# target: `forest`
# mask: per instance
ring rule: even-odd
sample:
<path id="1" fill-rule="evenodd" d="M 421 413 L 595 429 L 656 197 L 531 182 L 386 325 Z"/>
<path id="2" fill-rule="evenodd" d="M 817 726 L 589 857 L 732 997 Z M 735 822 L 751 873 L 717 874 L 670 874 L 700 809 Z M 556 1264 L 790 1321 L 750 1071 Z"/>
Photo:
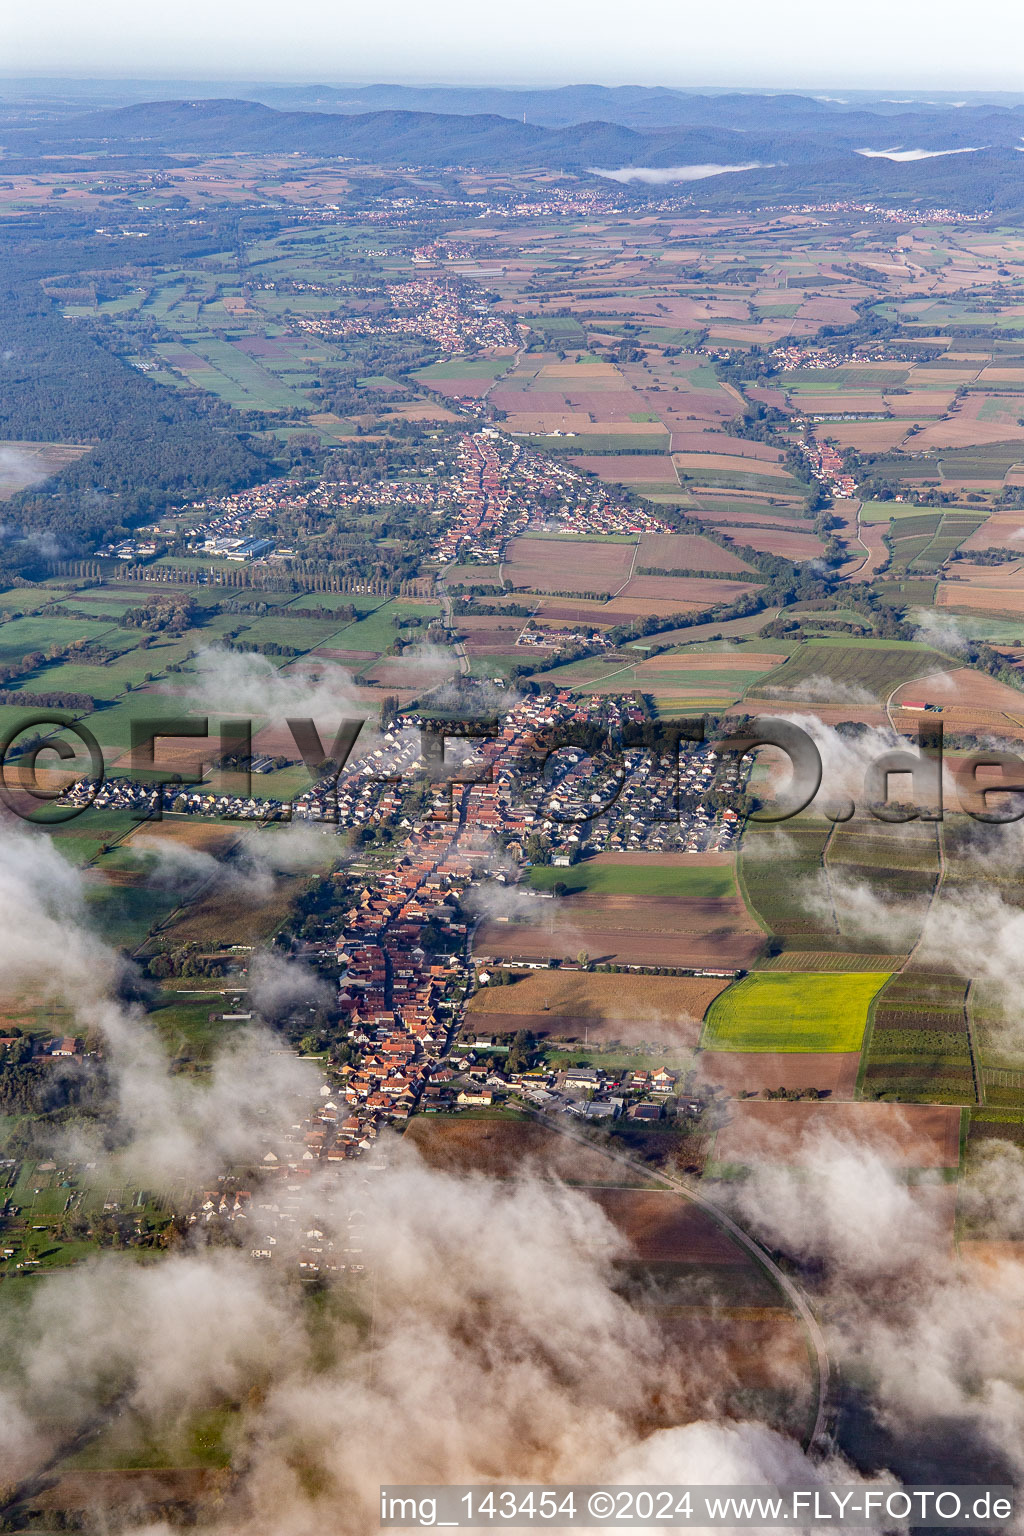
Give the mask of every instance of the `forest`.
<path id="1" fill-rule="evenodd" d="M 267 452 L 244 438 L 245 422 L 234 410 L 208 395 L 184 395 L 155 384 L 111 354 L 84 327 L 65 321 L 45 296 L 10 287 L 0 297 L 0 436 L 7 439 L 95 444 L 93 450 L 46 482 L 44 489 L 24 491 L 10 503 L 17 532 L 0 554 L 5 569 L 28 574 L 48 556 L 77 554 L 125 531 L 193 494 L 219 493 L 255 482 L 269 473 Z"/>

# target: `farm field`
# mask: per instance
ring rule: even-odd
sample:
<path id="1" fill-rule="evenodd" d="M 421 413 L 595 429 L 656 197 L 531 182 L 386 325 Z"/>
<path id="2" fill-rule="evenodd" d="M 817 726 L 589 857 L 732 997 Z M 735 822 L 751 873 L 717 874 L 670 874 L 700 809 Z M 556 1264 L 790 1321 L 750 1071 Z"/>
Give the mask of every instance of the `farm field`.
<path id="1" fill-rule="evenodd" d="M 862 1077 L 862 1094 L 866 1097 L 959 1104 L 978 1104 L 977 1066 L 973 1058 L 965 1004 L 967 985 L 961 978 L 908 969 L 890 979 L 876 1000 Z"/>
<path id="2" fill-rule="evenodd" d="M 938 572 L 949 560 L 961 543 L 973 535 L 982 519 L 980 515 L 957 509 L 929 517 L 916 514 L 906 518 L 897 515 L 890 524 L 889 542 L 892 553 L 892 575 L 897 576 L 904 572 L 919 574 Z"/>
<path id="3" fill-rule="evenodd" d="M 636 1259 L 647 1264 L 703 1264 L 748 1267 L 749 1257 L 707 1213 L 669 1191 L 642 1192 L 623 1189 L 596 1190 L 593 1198 L 616 1228 L 625 1236 Z"/>
<path id="4" fill-rule="evenodd" d="M 693 1372 L 727 1364 L 736 1408 L 764 1399 L 764 1411 L 781 1425 L 799 1425 L 806 1412 L 809 1382 L 806 1345 L 802 1331 L 763 1272 L 709 1215 L 670 1191 L 627 1184 L 634 1175 L 596 1149 L 583 1147 L 536 1123 L 443 1117 L 413 1121 L 406 1133 L 428 1165 L 454 1172 L 483 1171 L 501 1178 L 521 1176 L 525 1170 L 586 1188 L 624 1243 L 618 1264 L 624 1282 L 641 1286 L 645 1309 L 669 1350 L 682 1350 Z"/>
<path id="5" fill-rule="evenodd" d="M 271 892 L 244 904 L 230 887 L 216 890 L 183 909 L 171 923 L 161 927 L 160 935 L 163 942 L 177 945 L 208 942 L 211 934 L 216 934 L 222 944 L 254 945 L 268 942 L 286 918 L 304 882 L 298 876 L 280 876 Z"/>
<path id="6" fill-rule="evenodd" d="M 937 516 L 933 508 L 915 508 L 909 504 L 883 500 L 873 500 L 867 499 L 861 505 L 861 521 L 868 524 L 888 523 L 895 519 L 910 520 L 916 517 L 931 521 Z"/>
<path id="7" fill-rule="evenodd" d="M 702 654 L 688 648 L 654 657 L 635 670 L 636 683 L 651 696 L 659 713 L 670 715 L 677 705 L 680 710 L 693 709 L 698 701 L 716 699 L 728 704 L 756 690 L 762 678 L 785 658 L 775 652 L 737 648 L 721 653 Z"/>
<path id="8" fill-rule="evenodd" d="M 806 513 L 803 503 L 787 495 L 764 495 L 736 490 L 706 488 L 693 493 L 693 503 L 704 520 L 714 525 L 724 525 L 727 532 L 732 533 L 732 523 L 742 529 L 751 528 L 769 532 L 783 530 L 804 533 L 811 531 L 812 524 Z"/>
<path id="9" fill-rule="evenodd" d="M 1012 396 L 1003 396 L 978 390 L 953 404 L 944 420 L 928 424 L 913 440 L 915 450 L 959 448 L 971 446 L 983 447 L 989 444 L 1018 440 L 1024 443 L 1024 428 L 1019 423 L 1021 400 Z M 982 374 L 980 384 L 997 386 L 998 381 Z"/>
<path id="10" fill-rule="evenodd" d="M 762 553 L 777 555 L 797 562 L 823 558 L 825 548 L 823 541 L 812 531 L 800 531 L 783 528 L 763 527 L 732 523 L 730 529 L 736 541 Z"/>
<path id="11" fill-rule="evenodd" d="M 829 893 L 839 933 L 847 940 L 847 948 L 855 944 L 864 950 L 906 952 L 919 938 L 927 907 L 935 889 L 939 871 L 939 855 L 935 823 L 922 820 L 887 826 L 868 817 L 857 816 L 836 828 L 825 857 Z M 860 911 L 861 895 L 873 897 L 891 917 L 865 926 Z"/>
<path id="12" fill-rule="evenodd" d="M 951 660 L 924 644 L 853 638 L 841 641 L 822 639 L 808 640 L 759 686 L 759 696 L 768 699 L 791 699 L 808 702 L 861 705 L 883 700 L 893 688 L 910 678 L 950 668 Z"/>
<path id="13" fill-rule="evenodd" d="M 990 1139 L 1001 1139 L 1024 1146 L 1024 1054 L 1021 1050 L 1016 1023 L 1016 1011 L 1013 999 L 1002 986 L 989 981 L 972 982 L 967 995 L 966 1008 L 979 1106 L 970 1110 L 970 1142 L 972 1146 Z"/>
<path id="14" fill-rule="evenodd" d="M 966 1002 L 967 1014 L 985 1083 L 991 1073 L 1012 1074 L 1014 1078 L 1024 1070 L 1024 1053 L 1016 1037 L 1014 1004 L 1001 987 L 989 981 L 977 981 L 972 984 Z M 988 1102 L 999 1103 L 1002 1096 L 987 1091 L 985 1097 Z M 992 1086 L 1016 1088 L 1015 1082 Z M 1016 1097 L 1005 1102 L 1019 1102 Z"/>
<path id="15" fill-rule="evenodd" d="M 566 895 L 571 896 L 581 891 L 602 894 L 637 894 L 651 897 L 714 900 L 734 898 L 736 894 L 733 857 L 727 854 L 687 858 L 674 854 L 624 854 L 608 853 L 598 855 L 565 869 L 554 866 L 533 866 L 528 873 L 532 889 L 546 891 L 564 883 Z"/>
<path id="16" fill-rule="evenodd" d="M 769 1051 L 739 1051 L 704 1049 L 698 1055 L 696 1065 L 700 1080 L 722 1088 L 733 1097 L 781 1089 L 800 1092 L 810 1091 L 839 1100 L 852 1100 L 855 1096 L 861 1057 L 859 1052 Z"/>
<path id="17" fill-rule="evenodd" d="M 22 592 L 9 606 L 0 602 L 0 665 L 18 664 L 29 656 L 37 663 L 16 682 L 25 695 L 21 719 L 35 697 L 57 699 L 66 695 L 72 713 L 85 718 L 108 755 L 108 765 L 125 772 L 132 719 L 179 715 L 198 686 L 196 653 L 212 653 L 229 641 L 256 654 L 270 652 L 269 666 L 286 672 L 298 662 L 337 671 L 339 653 L 353 670 L 369 671 L 407 626 L 423 626 L 440 613 L 439 605 L 400 597 L 389 599 L 368 594 L 267 593 L 259 614 L 233 614 L 225 588 L 191 588 L 188 624 L 173 633 L 134 626 L 124 617 L 150 603 L 157 614 L 170 611 L 175 588 L 154 591 L 152 583 L 117 579 L 114 572 L 104 585 L 70 583 L 57 577 Z M 192 770 L 197 763 L 197 748 L 162 742 L 159 760 Z M 409 675 L 408 694 L 425 685 L 424 669 L 412 647 L 402 670 Z M 364 691 L 371 709 L 387 691 L 386 679 L 377 691 L 371 679 Z M 255 787 L 265 794 L 276 793 L 268 777 Z M 285 732 L 283 750 L 295 754 L 294 744 Z M 346 692 L 355 696 L 361 691 L 346 680 Z M 14 725 L 19 715 L 12 706 L 7 724 Z M 261 719 L 254 717 L 254 735 L 259 738 Z"/>
<path id="18" fill-rule="evenodd" d="M 730 704 L 754 687 L 762 676 L 782 658 L 772 657 L 758 667 L 758 654 L 705 656 L 686 649 L 642 661 L 630 661 L 606 657 L 551 670 L 547 675 L 560 685 L 569 685 L 582 694 L 613 694 L 637 687 L 650 697 L 657 712 L 666 715 Z"/>
<path id="19" fill-rule="evenodd" d="M 907 733 L 914 731 L 914 714 L 901 707 L 902 701 L 910 700 L 932 704 L 940 714 L 948 732 L 992 733 L 1021 740 L 1022 693 L 1017 688 L 971 669 L 958 667 L 935 675 L 927 675 L 899 688 L 893 701 L 894 713 L 901 730 Z"/>
<path id="20" fill-rule="evenodd" d="M 43 480 L 64 466 L 71 464 L 90 451 L 88 444 L 68 444 L 0 439 L 0 501 L 8 500 L 15 493 Z"/>
<path id="21" fill-rule="evenodd" d="M 1021 565 L 1019 559 L 995 565 L 975 564 L 966 557 L 957 563 L 954 574 L 956 579 L 942 582 L 937 593 L 936 606 L 984 614 L 1001 612 L 1010 617 L 1019 616 L 1024 595 Z M 1007 540 L 1016 540 L 1016 524 L 1004 525 Z"/>
<path id="22" fill-rule="evenodd" d="M 574 455 L 571 462 L 578 468 L 613 484 L 623 484 L 637 488 L 640 494 L 648 490 L 676 490 L 680 484 L 672 456 L 651 453 L 635 454 L 609 452 L 598 455 L 590 454 Z"/>
<path id="23" fill-rule="evenodd" d="M 705 581 L 684 577 L 640 575 L 631 577 L 621 590 L 619 601 L 623 609 L 636 600 L 654 600 L 668 611 L 681 611 L 691 604 L 702 599 L 712 604 L 726 604 L 750 592 L 753 588 L 747 583 L 724 579 Z M 651 604 L 650 612 L 660 611 Z"/>
<path id="24" fill-rule="evenodd" d="M 862 1147 L 895 1169 L 957 1169 L 960 1161 L 960 1109 L 946 1106 L 822 1102 L 818 1103 L 745 1101 L 731 1103 L 729 1123 L 718 1132 L 714 1150 L 714 1161 L 720 1165 L 738 1165 L 764 1161 L 813 1167 L 820 1155 L 821 1143 L 835 1137 L 847 1146 Z"/>
<path id="25" fill-rule="evenodd" d="M 761 948 L 761 935 L 752 926 L 740 901 L 588 894 L 545 902 L 546 910 L 531 922 L 485 921 L 477 931 L 473 953 L 508 960 L 533 960 L 574 957 L 584 949 L 593 961 L 653 965 L 738 967 L 748 965 Z"/>
<path id="26" fill-rule="evenodd" d="M 908 955 L 895 955 L 888 953 L 861 953 L 841 950 L 829 951 L 818 951 L 787 948 L 779 954 L 761 958 L 755 967 L 759 971 L 831 971 L 835 972 L 880 971 L 889 972 L 906 962 Z"/>
<path id="27" fill-rule="evenodd" d="M 606 617 L 612 624 L 650 615 L 669 618 L 694 609 L 707 610 L 721 604 L 728 604 L 750 592 L 752 585 L 723 578 L 690 578 L 679 577 L 670 579 L 670 585 L 662 589 L 667 595 L 650 597 L 636 591 L 631 585 L 609 601 L 603 610 Z M 654 582 L 659 578 L 636 578 L 641 583 Z"/>
<path id="28" fill-rule="evenodd" d="M 886 453 L 903 444 L 907 433 L 907 420 L 848 420 L 829 420 L 824 427 L 825 435 L 840 448 L 851 448 L 863 453 Z"/>
<path id="29" fill-rule="evenodd" d="M 990 512 L 961 546 L 962 558 L 969 560 L 970 551 L 1001 547 L 1012 549 L 1020 541 L 1024 527 L 1024 510 L 1007 510 Z"/>
<path id="30" fill-rule="evenodd" d="M 814 819 L 806 813 L 780 828 L 764 824 L 749 824 L 744 832 L 737 864 L 739 887 L 749 911 L 767 933 L 779 938 L 785 953 L 809 951 L 815 954 L 849 948 L 842 944 L 834 913 L 819 899 L 825 850 L 833 830 L 830 824 Z"/>
<path id="31" fill-rule="evenodd" d="M 412 1120 L 405 1134 L 429 1167 L 455 1172 L 473 1171 L 498 1178 L 514 1178 L 528 1171 L 576 1185 L 630 1185 L 644 1190 L 654 1182 L 641 1173 L 633 1174 L 595 1148 L 583 1147 L 539 1123 L 522 1117 L 497 1116 L 491 1117 L 437 1116 Z"/>
<path id="32" fill-rule="evenodd" d="M 582 540 L 564 541 L 530 537 L 514 539 L 507 550 L 504 565 L 512 586 L 529 590 L 594 591 L 611 595 L 624 587 L 636 562 L 637 546 L 635 541 L 629 544 Z"/>
<path id="33" fill-rule="evenodd" d="M 124 811 L 108 811 L 92 808 L 86 815 L 56 826 L 49 834 L 54 840 L 62 856 L 74 865 L 81 865 L 95 858 L 101 848 L 112 845 L 138 832 L 139 824 L 135 817 Z"/>
<path id="34" fill-rule="evenodd" d="M 870 1004 L 886 980 L 884 973 L 802 973 L 758 972 L 734 984 L 711 1005 L 700 1042 L 704 1049 L 718 1050 L 792 1052 L 857 1052 L 862 1042 Z"/>
<path id="35" fill-rule="evenodd" d="M 720 453 L 673 453 L 670 462 L 682 484 L 693 483 L 700 487 L 728 486 L 736 489 L 784 494 L 796 489 L 796 482 L 781 463 L 771 460 Z"/>
<path id="36" fill-rule="evenodd" d="M 662 1043 L 676 1047 L 695 1046 L 703 1017 L 714 998 L 728 985 L 728 977 L 674 977 L 577 971 L 564 969 L 522 972 L 511 985 L 481 987 L 470 1000 L 468 1016 L 476 1028 L 508 1033 L 523 1029 L 554 1038 L 576 1039 L 586 1034 L 591 1041 L 606 1046 L 612 1041 Z"/>
<path id="37" fill-rule="evenodd" d="M 750 569 L 738 556 L 722 548 L 711 540 L 693 534 L 647 534 L 641 535 L 637 567 L 661 568 L 665 570 L 708 571 L 730 574 L 741 574 Z"/>

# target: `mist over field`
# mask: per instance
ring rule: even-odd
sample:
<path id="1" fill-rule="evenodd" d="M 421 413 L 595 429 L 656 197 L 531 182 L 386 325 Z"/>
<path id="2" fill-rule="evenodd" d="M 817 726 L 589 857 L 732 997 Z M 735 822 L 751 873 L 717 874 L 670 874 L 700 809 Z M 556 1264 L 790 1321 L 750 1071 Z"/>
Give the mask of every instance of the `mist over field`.
<path id="1" fill-rule="evenodd" d="M 725 1413 L 726 1362 L 668 1348 L 650 1312 L 623 1294 L 618 1269 L 630 1247 L 589 1197 L 537 1169 L 503 1182 L 481 1174 L 443 1174 L 396 1141 L 385 1169 L 302 1185 L 285 1245 L 343 1239 L 357 1224 L 367 1275 L 327 1277 L 319 1319 L 282 1267 L 254 1266 L 246 1253 L 207 1245 L 200 1226 L 177 1252 L 141 1268 L 109 1254 L 41 1284 L 6 1350 L 3 1475 L 8 1486 L 28 1476 L 81 1428 L 127 1413 L 143 1434 L 172 1441 L 191 1417 L 229 1401 L 238 1405 L 233 1441 L 240 1466 L 222 1513 L 204 1513 L 203 1527 L 227 1533 L 264 1529 L 268 1506 L 280 1532 L 368 1529 L 380 1482 L 511 1480 L 853 1483 L 859 1474 L 837 1453 L 811 1460 L 766 1424 Z M 942 1215 L 942 1180 L 909 1183 L 892 1172 L 888 1148 L 822 1136 L 801 1174 L 767 1161 L 722 1194 L 761 1240 L 809 1270 L 836 1365 L 857 1372 L 902 1475 L 918 1474 L 943 1447 L 972 1445 L 999 1479 L 1018 1476 L 1023 1401 L 1006 1340 L 1021 1300 L 1024 1266 L 1007 1252 L 984 1262 L 952 1253 Z M 166 1186 L 217 1168 L 218 1159 L 256 1157 L 286 1128 L 280 1114 L 317 1094 L 317 1073 L 250 1026 L 219 1057 L 205 1087 L 176 1084 L 142 1018 L 115 999 L 119 962 L 88 929 L 78 877 L 45 837 L 5 830 L 0 918 L 5 976 L 27 975 L 42 948 L 59 953 L 50 981 L 86 1029 L 101 1034 L 117 1098 L 118 1145 L 88 1155 L 115 1160 L 121 1174 Z M 1024 1229 L 1024 1155 L 994 1142 L 965 1183 L 960 1201 L 971 1226 L 1016 1240 Z M 249 963 L 253 1001 L 270 1016 L 285 1003 L 315 997 L 320 985 L 308 971 L 267 955 Z M 259 1242 L 260 1205 L 251 1212 L 248 1242 Z M 645 1429 L 652 1416 L 676 1427 Z"/>

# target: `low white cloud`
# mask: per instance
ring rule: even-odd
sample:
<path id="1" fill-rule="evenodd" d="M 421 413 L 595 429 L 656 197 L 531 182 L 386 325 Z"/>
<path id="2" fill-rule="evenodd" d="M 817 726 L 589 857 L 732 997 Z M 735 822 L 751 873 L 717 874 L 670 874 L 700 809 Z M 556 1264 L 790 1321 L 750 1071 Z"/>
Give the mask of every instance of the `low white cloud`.
<path id="1" fill-rule="evenodd" d="M 954 617 L 931 610 L 919 610 L 917 616 L 917 627 L 914 638 L 919 642 L 958 657 L 966 653 L 968 646 L 967 638 Z"/>
<path id="2" fill-rule="evenodd" d="M 333 728 L 341 719 L 366 718 L 368 708 L 358 701 L 356 688 L 349 674 L 336 663 L 328 660 L 302 662 L 283 671 L 261 654 L 209 648 L 199 650 L 195 658 L 195 676 L 189 679 L 187 698 L 190 707 L 213 715 L 247 716 L 255 720 L 282 721 L 287 718 L 309 718 Z"/>
<path id="3" fill-rule="evenodd" d="M 988 146 L 974 146 L 940 150 L 908 149 L 897 148 L 884 150 L 863 148 L 854 151 L 862 156 L 870 158 L 883 158 L 896 162 L 909 162 L 941 157 L 979 152 Z"/>
<path id="4" fill-rule="evenodd" d="M 771 167 L 771 163 L 755 162 L 736 164 L 708 163 L 663 167 L 625 167 L 614 169 L 591 168 L 589 173 L 622 183 L 637 181 L 652 185 L 657 185 L 697 181 L 723 174 L 742 172 Z"/>
<path id="5" fill-rule="evenodd" d="M 5 826 L 0 826 L 0 973 L 11 992 L 31 988 L 32 997 L 59 1002 L 70 1010 L 77 1033 L 98 1043 L 111 1087 L 113 1124 L 78 1128 L 64 1148 L 78 1159 L 116 1163 L 126 1178 L 133 1174 L 159 1188 L 182 1185 L 259 1153 L 277 1123 L 293 1118 L 296 1100 L 306 1102 L 316 1091 L 313 1068 L 285 1052 L 268 1032 L 253 1028 L 237 1033 L 217 1056 L 202 1083 L 175 1074 L 153 1022 L 137 1007 L 118 1000 L 127 965 L 89 926 L 82 875 L 63 858 L 48 835 Z M 208 861 L 219 871 L 218 862 L 203 854 L 203 872 Z"/>

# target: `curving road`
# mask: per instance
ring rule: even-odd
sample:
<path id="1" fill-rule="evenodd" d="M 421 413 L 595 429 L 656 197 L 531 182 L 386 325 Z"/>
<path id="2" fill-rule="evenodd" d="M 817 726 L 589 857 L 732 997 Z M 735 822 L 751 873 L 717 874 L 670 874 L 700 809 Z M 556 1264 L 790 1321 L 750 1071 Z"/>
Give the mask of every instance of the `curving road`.
<path id="1" fill-rule="evenodd" d="M 439 575 L 435 580 L 436 588 L 441 606 L 445 625 L 450 632 L 454 632 L 453 611 L 452 601 L 442 579 Z M 469 675 L 471 669 L 470 664 L 462 639 L 455 641 L 453 648 L 458 664 L 459 670 L 462 675 Z"/>
<path id="2" fill-rule="evenodd" d="M 827 1441 L 827 1427 L 831 1404 L 830 1398 L 832 1371 L 824 1334 L 806 1296 L 796 1283 L 781 1268 L 764 1247 L 690 1180 L 655 1170 L 628 1155 L 598 1143 L 550 1115 L 529 1111 L 530 1116 L 550 1129 L 592 1150 L 596 1150 L 646 1179 L 657 1179 L 702 1209 L 739 1243 L 769 1275 L 786 1297 L 804 1325 L 815 1364 L 817 1379 L 817 1406 L 813 1426 L 804 1444 L 807 1450 L 825 1449 Z"/>
<path id="3" fill-rule="evenodd" d="M 870 561 L 872 552 L 862 537 L 861 528 L 861 516 L 863 503 L 858 501 L 855 539 L 865 551 L 864 558 L 854 569 L 843 576 L 841 580 L 848 581 L 855 579 Z"/>

